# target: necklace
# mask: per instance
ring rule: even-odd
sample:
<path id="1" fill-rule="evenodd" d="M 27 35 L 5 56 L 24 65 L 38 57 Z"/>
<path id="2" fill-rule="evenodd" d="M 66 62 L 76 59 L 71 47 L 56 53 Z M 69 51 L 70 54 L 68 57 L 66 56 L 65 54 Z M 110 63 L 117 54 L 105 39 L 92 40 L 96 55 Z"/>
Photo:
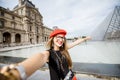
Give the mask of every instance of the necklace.
<path id="1" fill-rule="evenodd" d="M 63 72 L 64 70 L 61 58 L 60 58 L 56 52 L 56 51 L 53 50 L 60 63 L 60 66 L 62 70 Z"/>

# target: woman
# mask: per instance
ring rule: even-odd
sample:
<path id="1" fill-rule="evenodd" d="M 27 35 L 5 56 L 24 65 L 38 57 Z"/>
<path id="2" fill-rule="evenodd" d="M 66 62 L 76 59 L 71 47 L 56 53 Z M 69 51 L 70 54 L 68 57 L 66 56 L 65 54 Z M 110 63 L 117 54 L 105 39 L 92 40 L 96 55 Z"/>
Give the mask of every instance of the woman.
<path id="1" fill-rule="evenodd" d="M 50 38 L 47 44 L 48 50 L 45 51 L 41 53 L 36 54 L 33 56 L 20 63 L 18 63 L 16 67 L 13 65 L 8 66 L 10 67 L 4 67 L 1 71 L 1 73 L 5 74 L 4 73 L 9 70 L 7 69 L 10 68 L 11 73 L 15 76 L 20 80 L 26 80 L 27 76 L 28 77 L 37 70 L 41 67 L 47 62 L 49 66 L 50 72 L 50 79 L 53 80 L 76 80 L 76 79 L 71 69 L 72 69 L 72 61 L 69 54 L 68 49 L 69 49 L 81 43 L 82 42 L 90 39 L 90 37 L 86 37 L 81 39 L 77 39 L 77 40 L 68 45 L 66 42 L 66 37 L 65 39 L 66 31 L 62 29 L 56 29 L 50 34 Z"/>

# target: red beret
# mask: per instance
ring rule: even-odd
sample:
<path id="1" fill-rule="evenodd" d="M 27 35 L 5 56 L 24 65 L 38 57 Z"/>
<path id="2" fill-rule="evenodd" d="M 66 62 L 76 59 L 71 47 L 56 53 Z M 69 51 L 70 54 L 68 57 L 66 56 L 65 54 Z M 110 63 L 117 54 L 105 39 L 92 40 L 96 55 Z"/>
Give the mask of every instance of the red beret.
<path id="1" fill-rule="evenodd" d="M 50 34 L 50 38 L 56 36 L 58 34 L 63 34 L 65 36 L 67 32 L 65 30 L 61 29 L 56 29 Z"/>

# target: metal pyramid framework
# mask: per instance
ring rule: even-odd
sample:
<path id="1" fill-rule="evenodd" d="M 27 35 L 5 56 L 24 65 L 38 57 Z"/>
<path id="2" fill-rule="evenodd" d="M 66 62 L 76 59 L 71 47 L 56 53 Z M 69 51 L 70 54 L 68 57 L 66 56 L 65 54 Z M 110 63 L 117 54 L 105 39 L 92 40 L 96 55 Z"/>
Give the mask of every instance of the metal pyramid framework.
<path id="1" fill-rule="evenodd" d="M 116 6 L 113 13 L 109 23 L 107 27 L 107 29 L 103 38 L 103 40 L 120 40 L 120 6 Z"/>

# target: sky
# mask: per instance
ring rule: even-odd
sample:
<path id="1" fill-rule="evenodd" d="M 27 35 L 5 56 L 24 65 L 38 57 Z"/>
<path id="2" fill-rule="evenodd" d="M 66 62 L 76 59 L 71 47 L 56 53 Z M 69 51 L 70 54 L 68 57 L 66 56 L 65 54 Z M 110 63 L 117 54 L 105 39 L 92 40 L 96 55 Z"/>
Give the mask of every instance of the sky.
<path id="1" fill-rule="evenodd" d="M 43 24 L 48 27 L 51 28 L 55 26 L 59 26 L 57 27 L 64 29 L 68 32 L 68 37 L 72 36 L 76 36 L 89 35 L 93 32 L 100 23 L 102 23 L 107 16 L 108 15 L 113 11 L 115 6 L 120 5 L 120 0 L 30 0 L 34 5 L 35 3 L 35 7 L 39 9 L 40 12 L 43 17 Z M 17 5 L 19 0 L 0 0 L 0 6 L 7 8 L 9 8 L 11 10 Z"/>

